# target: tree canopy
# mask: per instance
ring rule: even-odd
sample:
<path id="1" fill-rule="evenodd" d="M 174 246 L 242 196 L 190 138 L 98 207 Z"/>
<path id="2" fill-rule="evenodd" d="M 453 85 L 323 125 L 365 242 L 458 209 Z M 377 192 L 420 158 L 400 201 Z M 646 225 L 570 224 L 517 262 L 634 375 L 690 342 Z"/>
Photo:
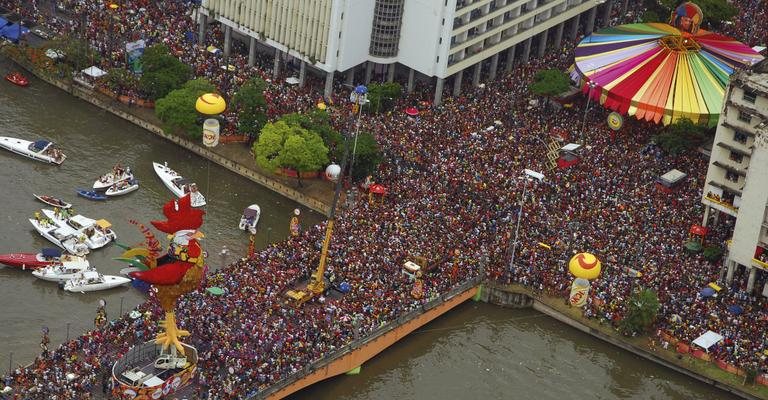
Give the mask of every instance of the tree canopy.
<path id="1" fill-rule="evenodd" d="M 140 88 L 149 98 L 154 100 L 164 97 L 173 90 L 181 87 L 183 83 L 187 81 L 191 75 L 191 68 L 187 65 L 183 63 L 169 53 L 169 49 L 163 45 L 155 45 L 147 48 L 142 56 L 142 64 L 143 72 L 139 82 Z"/>
<path id="2" fill-rule="evenodd" d="M 620 323 L 620 328 L 623 333 L 628 335 L 645 332 L 654 322 L 660 308 L 660 304 L 656 292 L 648 289 L 644 289 L 633 292 L 627 301 L 627 311 L 624 317 Z"/>
<path id="3" fill-rule="evenodd" d="M 173 133 L 179 130 L 184 131 L 194 139 L 199 139 L 202 135 L 202 125 L 198 123 L 199 116 L 196 110 L 195 105 L 197 98 L 204 93 L 215 92 L 215 87 L 210 82 L 204 79 L 195 79 L 185 83 L 181 89 L 174 90 L 164 97 L 156 101 L 155 112 L 158 118 L 163 122 L 166 133 Z"/>
<path id="4" fill-rule="evenodd" d="M 570 87 L 570 79 L 566 74 L 556 69 L 549 69 L 545 70 L 541 70 L 535 75 L 534 82 L 530 84 L 529 89 L 535 94 L 542 96 L 554 96 L 568 91 Z"/>
<path id="5" fill-rule="evenodd" d="M 237 110 L 238 116 L 238 131 L 252 139 L 256 138 L 264 125 L 267 121 L 267 103 L 263 93 L 266 87 L 266 82 L 258 77 L 254 77 L 240 87 L 233 97 L 232 106 Z"/>
<path id="6" fill-rule="evenodd" d="M 328 149 L 319 135 L 295 124 L 290 124 L 282 120 L 274 123 L 267 123 L 262 129 L 257 142 L 253 146 L 254 153 L 257 164 L 262 168 L 272 171 L 278 168 L 287 168 L 294 169 L 300 172 L 316 171 L 328 164 Z"/>
<path id="7" fill-rule="evenodd" d="M 369 101 L 370 111 L 373 113 L 377 113 L 386 108 L 385 105 L 390 104 L 394 104 L 394 102 L 402 96 L 402 88 L 400 84 L 396 82 L 388 82 L 386 83 L 373 83 L 368 86 L 368 91 L 367 98 Z"/>
<path id="8" fill-rule="evenodd" d="M 86 41 L 81 38 L 66 35 L 57 38 L 48 43 L 48 47 L 52 49 L 61 51 L 64 55 L 65 62 L 73 66 L 74 71 L 79 71 L 92 65 L 98 64 L 100 57 L 99 52 L 90 48 Z"/>
<path id="9" fill-rule="evenodd" d="M 679 154 L 704 143 L 712 129 L 701 125 L 696 125 L 689 119 L 684 118 L 673 124 L 667 126 L 661 134 L 654 136 L 654 141 L 663 149 L 667 152 L 673 155 Z"/>

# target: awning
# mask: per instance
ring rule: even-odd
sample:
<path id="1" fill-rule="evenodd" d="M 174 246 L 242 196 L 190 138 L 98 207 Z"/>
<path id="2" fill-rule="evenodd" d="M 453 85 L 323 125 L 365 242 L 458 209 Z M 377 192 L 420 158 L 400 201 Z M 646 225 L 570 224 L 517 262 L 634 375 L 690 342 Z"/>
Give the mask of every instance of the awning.
<path id="1" fill-rule="evenodd" d="M 108 229 L 112 227 L 111 223 L 108 221 L 104 219 L 100 219 L 95 222 L 96 225 L 103 229 Z"/>
<path id="2" fill-rule="evenodd" d="M 98 78 L 102 76 L 106 75 L 106 72 L 96 66 L 92 66 L 82 70 L 83 73 L 94 78 Z"/>
<path id="3" fill-rule="evenodd" d="M 739 169 L 716 160 L 716 161 L 713 162 L 713 165 L 717 166 L 731 172 L 744 176 L 746 176 L 746 171 L 743 169 Z"/>
<path id="4" fill-rule="evenodd" d="M 569 143 L 561 148 L 562 151 L 575 151 L 581 148 L 582 146 L 581 144 L 571 143 Z"/>
<path id="5" fill-rule="evenodd" d="M 677 183 L 685 178 L 687 174 L 683 172 L 676 169 L 673 169 L 663 175 L 659 178 L 662 183 L 665 183 L 671 186 Z"/>
<path id="6" fill-rule="evenodd" d="M 708 331 L 696 339 L 692 343 L 707 350 L 712 346 L 725 338 L 723 336 L 712 331 Z"/>
<path id="7" fill-rule="evenodd" d="M 740 149 L 730 145 L 730 144 L 721 141 L 717 143 L 717 145 L 738 154 L 745 156 L 751 156 L 751 152 Z"/>

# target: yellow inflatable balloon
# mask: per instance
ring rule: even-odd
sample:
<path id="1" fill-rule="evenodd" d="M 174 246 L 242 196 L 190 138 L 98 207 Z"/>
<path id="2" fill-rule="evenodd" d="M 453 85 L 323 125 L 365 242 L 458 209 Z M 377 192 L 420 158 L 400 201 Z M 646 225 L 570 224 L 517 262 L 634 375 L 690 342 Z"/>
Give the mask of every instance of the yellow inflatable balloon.
<path id="1" fill-rule="evenodd" d="M 222 113 L 226 108 L 226 102 L 223 97 L 217 94 L 213 93 L 207 93 L 200 96 L 197 100 L 195 106 L 197 111 L 202 114 L 209 115 L 214 115 Z"/>
<path id="2" fill-rule="evenodd" d="M 569 270 L 571 274 L 577 278 L 587 279 L 589 280 L 597 278 L 601 271 L 601 263 L 592 253 L 577 253 L 569 262 Z"/>

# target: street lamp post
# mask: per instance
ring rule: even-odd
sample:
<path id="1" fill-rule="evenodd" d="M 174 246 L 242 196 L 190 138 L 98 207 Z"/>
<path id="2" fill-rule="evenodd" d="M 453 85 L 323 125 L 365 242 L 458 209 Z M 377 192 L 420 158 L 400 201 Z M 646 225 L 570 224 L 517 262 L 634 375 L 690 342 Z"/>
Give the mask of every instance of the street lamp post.
<path id="1" fill-rule="evenodd" d="M 353 147 L 352 156 L 352 160 L 349 167 L 349 176 L 351 180 L 354 180 L 352 172 L 355 163 L 355 159 L 357 143 L 358 138 L 359 134 L 362 110 L 363 105 L 367 102 L 367 94 L 368 90 L 366 86 L 362 85 L 357 85 L 350 95 L 350 101 L 357 106 L 357 112 L 358 114 L 356 124 L 355 132 L 354 136 L 355 136 Z"/>
<path id="2" fill-rule="evenodd" d="M 589 109 L 591 97 L 592 90 L 596 87 L 596 83 L 594 81 L 590 81 L 588 84 L 589 88 L 588 93 L 588 98 L 584 113 L 582 128 L 580 133 L 580 137 L 583 142 L 584 139 L 584 132 L 586 127 L 586 123 L 587 115 Z"/>
<path id="3" fill-rule="evenodd" d="M 524 169 L 525 180 L 524 183 L 523 191 L 520 203 L 518 210 L 518 214 L 516 223 L 515 236 L 512 244 L 509 268 L 510 273 L 514 267 L 514 264 L 518 239 L 520 223 L 522 215 L 522 211 L 525 200 L 527 185 L 529 178 L 534 178 L 540 181 L 540 182 L 544 180 L 544 175 L 538 172 L 528 169 Z"/>

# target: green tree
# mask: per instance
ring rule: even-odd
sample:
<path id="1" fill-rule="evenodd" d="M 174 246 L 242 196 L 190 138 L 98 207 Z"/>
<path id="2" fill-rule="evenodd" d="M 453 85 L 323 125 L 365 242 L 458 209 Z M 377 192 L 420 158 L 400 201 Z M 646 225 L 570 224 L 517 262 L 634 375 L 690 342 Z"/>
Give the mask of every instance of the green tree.
<path id="1" fill-rule="evenodd" d="M 655 291 L 647 289 L 643 289 L 633 293 L 627 301 L 626 313 L 619 325 L 620 330 L 625 334 L 629 335 L 637 333 L 644 333 L 651 327 L 655 320 L 660 308 L 658 297 Z"/>
<path id="2" fill-rule="evenodd" d="M 698 146 L 708 139 L 711 129 L 701 125 L 696 125 L 689 119 L 683 118 L 665 128 L 663 133 L 654 136 L 654 141 L 663 149 L 672 155 L 676 155 Z"/>
<path id="3" fill-rule="evenodd" d="M 659 17 L 658 13 L 652 10 L 646 10 L 642 15 L 640 19 L 642 23 L 643 22 L 645 23 L 660 22 L 664 22 L 668 21 Z"/>
<path id="4" fill-rule="evenodd" d="M 124 68 L 111 68 L 105 77 L 105 82 L 108 88 L 117 94 L 124 90 L 135 88 L 138 82 L 138 79 L 134 73 Z"/>
<path id="5" fill-rule="evenodd" d="M 704 248 L 703 255 L 705 259 L 709 261 L 714 263 L 721 259 L 723 253 L 723 249 L 717 245 L 711 245 Z"/>
<path id="6" fill-rule="evenodd" d="M 191 75 L 191 69 L 188 65 L 184 64 L 175 57 L 169 54 L 168 48 L 162 44 L 148 47 L 142 57 L 142 64 L 143 72 L 139 84 L 141 89 L 149 98 L 154 100 L 164 97 L 173 90 L 181 87 L 183 83 L 187 81 Z"/>
<path id="7" fill-rule="evenodd" d="M 261 131 L 258 139 L 253 146 L 256 163 L 262 168 L 273 171 L 278 168 L 288 168 L 297 170 L 299 174 L 298 184 L 301 186 L 300 176 L 302 172 L 317 171 L 328 163 L 328 149 L 324 144 L 322 138 L 317 134 L 297 125 L 293 125 L 281 120 L 274 123 L 267 123 Z"/>
<path id="8" fill-rule="evenodd" d="M 541 70 L 535 75 L 534 82 L 529 85 L 529 89 L 535 94 L 541 96 L 554 96 L 568 91 L 570 87 L 570 79 L 566 74 L 556 69 L 549 69 L 545 70 Z"/>
<path id="9" fill-rule="evenodd" d="M 97 64 L 100 59 L 98 52 L 92 49 L 90 49 L 86 41 L 80 38 L 65 35 L 57 38 L 49 42 L 47 46 L 48 48 L 60 51 L 64 54 L 64 61 L 73 67 L 74 71 L 79 71 L 89 66 Z"/>
<path id="10" fill-rule="evenodd" d="M 198 97 L 203 94 L 215 91 L 215 87 L 211 83 L 204 79 L 196 79 L 188 82 L 180 89 L 174 90 L 164 97 L 157 100 L 155 107 L 155 112 L 157 116 L 164 124 L 163 128 L 166 133 L 175 133 L 179 131 L 185 132 L 193 139 L 198 139 L 202 137 L 202 126 L 198 123 L 199 115 L 195 108 L 195 104 Z"/>
<path id="11" fill-rule="evenodd" d="M 255 139 L 261 129 L 267 121 L 267 103 L 263 93 L 266 87 L 266 82 L 259 78 L 252 78 L 238 89 L 233 97 L 232 106 L 237 110 L 238 116 L 238 131 L 243 134 L 248 135 L 251 140 Z"/>
<path id="12" fill-rule="evenodd" d="M 340 133 L 333 128 L 330 124 L 330 119 L 329 114 L 325 111 L 316 109 L 307 113 L 295 113 L 283 115 L 280 120 L 284 121 L 290 125 L 296 125 L 318 134 L 329 149 L 331 155 L 334 159 L 341 160 L 343 152 L 343 139 Z"/>
<path id="13" fill-rule="evenodd" d="M 373 135 L 367 132 L 361 132 L 358 137 L 356 150 L 354 157 L 354 163 L 352 166 L 352 180 L 357 181 L 371 174 L 376 171 L 382 159 L 382 155 L 379 147 Z M 350 164 L 352 161 L 352 157 L 351 153 L 353 148 L 354 139 L 350 139 Z M 339 150 L 343 151 L 343 146 L 338 146 Z M 342 158 L 339 158 L 339 164 Z M 341 157 L 343 153 L 338 156 Z"/>
<path id="14" fill-rule="evenodd" d="M 394 104 L 394 102 L 402 96 L 402 88 L 400 84 L 396 82 L 388 82 L 386 83 L 373 83 L 368 86 L 368 91 L 367 98 L 369 101 L 370 111 L 373 113 L 378 113 L 384 109 L 386 104 Z"/>

